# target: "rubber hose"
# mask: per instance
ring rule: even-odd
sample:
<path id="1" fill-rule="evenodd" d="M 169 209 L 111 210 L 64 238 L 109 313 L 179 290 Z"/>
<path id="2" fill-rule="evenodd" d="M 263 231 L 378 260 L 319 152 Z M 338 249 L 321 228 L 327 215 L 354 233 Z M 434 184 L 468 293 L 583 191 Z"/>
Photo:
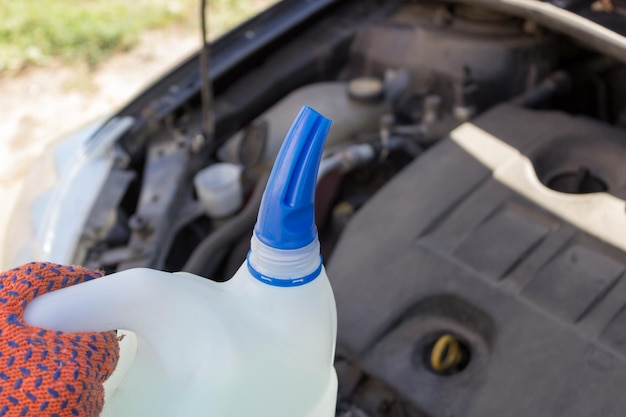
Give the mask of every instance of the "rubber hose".
<path id="1" fill-rule="evenodd" d="M 512 102 L 526 108 L 539 108 L 553 97 L 559 94 L 561 94 L 571 89 L 572 85 L 571 77 L 565 71 L 557 71 L 549 76 L 538 84 L 537 86 L 528 90 L 512 100 Z"/>
<path id="2" fill-rule="evenodd" d="M 265 172 L 259 179 L 247 204 L 244 209 L 221 226 L 204 239 L 196 248 L 188 259 L 183 267 L 183 271 L 206 277 L 213 275 L 225 257 L 233 243 L 252 230 L 256 221 L 261 201 L 266 184 L 269 177 L 269 172 Z"/>
<path id="3" fill-rule="evenodd" d="M 408 154 L 410 157 L 415 158 L 419 156 L 423 153 L 423 148 L 412 140 L 408 138 L 400 136 L 394 136 L 390 138 L 389 145 L 389 149 L 392 151 L 401 150 Z"/>

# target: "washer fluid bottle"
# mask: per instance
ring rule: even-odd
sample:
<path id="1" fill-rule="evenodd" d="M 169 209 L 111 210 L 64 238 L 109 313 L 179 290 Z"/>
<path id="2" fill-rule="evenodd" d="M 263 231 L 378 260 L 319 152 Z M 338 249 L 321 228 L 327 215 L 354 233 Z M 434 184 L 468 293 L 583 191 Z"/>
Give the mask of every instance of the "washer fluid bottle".
<path id="1" fill-rule="evenodd" d="M 321 260 L 314 218 L 314 200 L 316 177 L 330 121 L 310 108 L 304 106 L 288 133 L 273 167 L 262 201 L 247 258 L 238 271 L 229 281 L 219 283 L 187 273 L 169 273 L 148 269 L 132 269 L 42 295 L 27 307 L 25 319 L 32 325 L 70 332 L 126 329 L 137 342 L 133 354 L 121 341 L 122 354 L 118 368 L 105 385 L 105 404 L 101 417 L 328 417 L 335 416 L 337 379 L 333 364 L 336 335 L 336 309 L 333 294 Z"/>

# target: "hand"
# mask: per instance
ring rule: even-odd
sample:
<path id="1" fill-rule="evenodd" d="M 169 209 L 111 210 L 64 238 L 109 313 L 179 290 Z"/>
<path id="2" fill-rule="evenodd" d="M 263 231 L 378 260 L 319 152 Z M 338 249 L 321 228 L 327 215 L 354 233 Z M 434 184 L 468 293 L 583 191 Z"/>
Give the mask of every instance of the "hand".
<path id="1" fill-rule="evenodd" d="M 26 305 L 39 295 L 100 277 L 101 273 L 75 266 L 65 266 L 48 263 L 30 263 L 0 274 L 0 417 L 50 416 L 55 417 L 97 417 L 102 410 L 104 395 L 103 383 L 115 369 L 119 358 L 119 347 L 115 332 L 111 331 L 99 333 L 93 332 L 69 333 L 30 326 L 24 321 L 24 312 Z"/>

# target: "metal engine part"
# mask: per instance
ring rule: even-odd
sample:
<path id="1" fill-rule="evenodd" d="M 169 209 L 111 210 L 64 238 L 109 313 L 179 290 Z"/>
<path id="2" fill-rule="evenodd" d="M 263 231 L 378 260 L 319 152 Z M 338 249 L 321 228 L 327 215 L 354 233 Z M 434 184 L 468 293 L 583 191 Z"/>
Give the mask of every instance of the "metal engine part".
<path id="1" fill-rule="evenodd" d="M 530 30 L 524 27 L 524 21 L 484 10 L 466 6 L 453 6 L 424 2 L 401 7 L 384 22 L 367 26 L 357 33 L 351 48 L 350 69 L 357 75 L 362 67 L 371 74 L 383 73 L 387 69 L 408 69 L 412 74 L 412 86 L 400 100 L 409 105 L 417 96 L 424 97 L 431 91 L 437 90 L 443 97 L 442 109 L 452 106 L 456 118 L 463 121 L 494 104 L 510 98 L 535 85 L 553 71 L 557 62 L 557 54 L 553 53 L 558 43 L 556 38 L 540 30 Z"/>
<path id="2" fill-rule="evenodd" d="M 381 382 L 419 413 L 429 416 L 481 417 L 488 416 L 621 416 L 626 406 L 626 281 L 626 218 L 624 199 L 626 195 L 626 132 L 592 120 L 555 111 L 536 111 L 502 104 L 460 127 L 401 171 L 357 212 L 341 237 L 327 267 L 338 305 L 338 353 L 370 378 Z M 432 362 L 434 344 L 448 334 L 464 349 L 465 363 L 444 373 L 433 369 Z"/>

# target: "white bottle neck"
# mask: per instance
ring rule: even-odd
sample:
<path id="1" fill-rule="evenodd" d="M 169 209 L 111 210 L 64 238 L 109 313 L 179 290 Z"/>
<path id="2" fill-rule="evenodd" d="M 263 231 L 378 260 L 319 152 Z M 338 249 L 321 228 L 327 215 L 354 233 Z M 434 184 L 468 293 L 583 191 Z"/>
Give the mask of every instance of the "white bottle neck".
<path id="1" fill-rule="evenodd" d="M 305 247 L 296 249 L 277 249 L 267 245 L 262 242 L 253 234 L 251 241 L 251 250 L 248 255 L 248 267 L 253 276 L 261 281 L 271 285 L 286 287 L 303 285 L 313 280 L 321 271 L 321 265 L 320 246 L 317 238 Z"/>

